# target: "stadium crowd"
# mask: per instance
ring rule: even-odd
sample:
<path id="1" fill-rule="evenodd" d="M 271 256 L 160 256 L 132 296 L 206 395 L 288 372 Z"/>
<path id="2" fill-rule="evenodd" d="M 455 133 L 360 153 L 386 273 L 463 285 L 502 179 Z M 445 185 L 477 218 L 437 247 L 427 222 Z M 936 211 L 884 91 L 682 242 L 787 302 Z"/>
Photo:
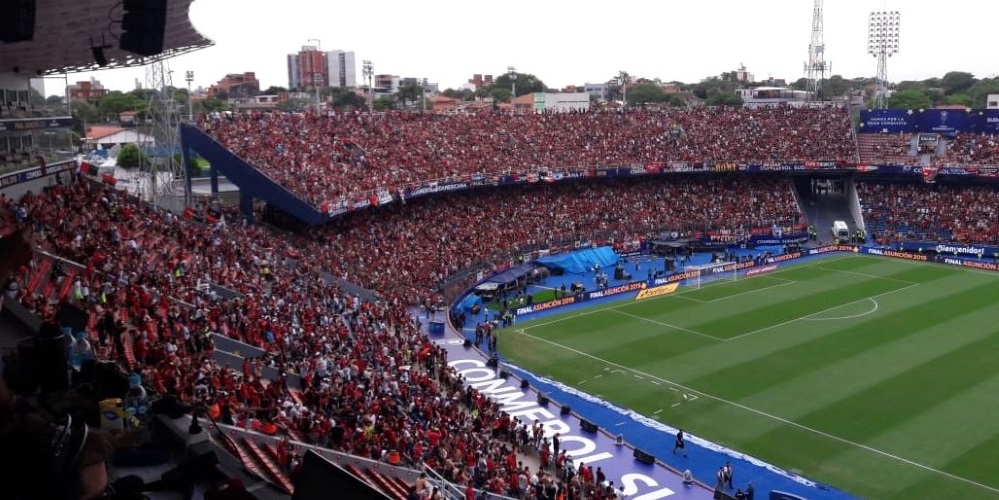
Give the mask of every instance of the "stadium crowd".
<path id="1" fill-rule="evenodd" d="M 988 135 L 968 133 L 960 133 L 948 141 L 946 153 L 944 163 L 978 166 L 983 165 L 999 166 L 999 139 L 992 135 Z"/>
<path id="2" fill-rule="evenodd" d="M 300 114 L 268 113 L 221 114 L 200 118 L 200 126 L 222 144 L 285 187 L 317 207 L 364 199 L 379 190 L 394 191 L 428 181 L 481 174 L 526 173 L 544 169 L 569 168 L 587 169 L 602 166 L 665 164 L 671 162 L 705 162 L 835 160 L 856 160 L 857 154 L 848 114 L 843 108 L 775 108 L 706 107 L 694 109 L 638 110 L 626 112 L 531 114 L 486 113 L 482 114 L 441 114 L 416 112 Z"/>
<path id="3" fill-rule="evenodd" d="M 304 236 L 284 236 L 216 212 L 174 214 L 142 204 L 109 187 L 76 180 L 15 201 L 3 199 L 9 221 L 32 228 L 39 249 L 82 266 L 42 256 L 7 283 L 6 292 L 43 318 L 52 317 L 59 299 L 84 308 L 91 316 L 90 334 L 100 353 L 132 365 L 157 392 L 174 393 L 216 405 L 224 422 L 284 427 L 309 441 L 379 459 L 384 450 L 398 450 L 408 463 L 426 463 L 456 481 L 508 492 L 520 487 L 522 466 L 512 464 L 516 450 L 536 449 L 545 443 L 530 422 L 514 429 L 496 406 L 476 391 L 463 389 L 458 375 L 446 365 L 443 352 L 420 333 L 407 308 L 426 299 L 434 282 L 475 261 L 500 262 L 522 245 L 598 234 L 636 238 L 653 229 L 690 227 L 729 236 L 772 223 L 793 224 L 801 221 L 785 180 L 721 176 L 649 181 L 582 181 L 414 200 L 405 204 L 352 214 L 338 224 Z M 212 331 L 272 351 L 267 360 L 248 360 L 240 370 L 212 362 Z M 346 294 L 320 276 L 323 269 L 379 289 L 379 299 L 367 302 Z M 261 376 L 264 364 L 302 375 L 306 389 L 299 394 L 289 389 L 284 379 L 268 381 Z M 529 485 L 551 483 L 556 457 L 543 457 L 547 469 L 526 473 Z M 31 287 L 47 258 L 55 287 Z M 594 487 L 589 471 L 569 483 L 579 489 Z M 208 281 L 238 293 L 237 298 L 218 298 Z"/>
<path id="4" fill-rule="evenodd" d="M 882 245 L 907 240 L 916 241 L 976 243 L 981 244 L 999 244 L 999 191 L 993 186 L 940 185 L 923 183 L 890 183 L 858 182 L 857 187 L 869 233 Z"/>

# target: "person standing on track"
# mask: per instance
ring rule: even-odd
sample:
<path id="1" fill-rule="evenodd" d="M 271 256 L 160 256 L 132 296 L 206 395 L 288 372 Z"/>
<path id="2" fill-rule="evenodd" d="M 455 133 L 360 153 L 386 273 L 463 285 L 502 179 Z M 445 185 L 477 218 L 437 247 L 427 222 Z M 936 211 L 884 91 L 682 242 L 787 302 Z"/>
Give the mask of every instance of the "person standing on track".
<path id="1" fill-rule="evenodd" d="M 684 433 L 683 429 L 679 429 L 677 433 L 675 438 L 675 442 L 673 450 L 673 454 L 676 455 L 678 449 L 681 451 L 684 457 L 687 457 L 687 453 L 685 450 Z"/>

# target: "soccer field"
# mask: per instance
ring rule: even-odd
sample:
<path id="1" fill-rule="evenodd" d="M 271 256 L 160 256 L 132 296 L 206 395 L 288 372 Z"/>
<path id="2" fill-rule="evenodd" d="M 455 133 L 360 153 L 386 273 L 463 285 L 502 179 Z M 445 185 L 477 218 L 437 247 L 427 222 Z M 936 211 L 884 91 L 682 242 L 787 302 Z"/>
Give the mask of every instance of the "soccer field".
<path id="1" fill-rule="evenodd" d="M 514 364 L 723 445 L 865 498 L 999 499 L 999 275 L 953 267 L 855 255 L 844 255 L 784 267 L 767 275 L 712 284 L 649 300 L 612 303 L 521 323 L 501 333 L 500 351 Z"/>

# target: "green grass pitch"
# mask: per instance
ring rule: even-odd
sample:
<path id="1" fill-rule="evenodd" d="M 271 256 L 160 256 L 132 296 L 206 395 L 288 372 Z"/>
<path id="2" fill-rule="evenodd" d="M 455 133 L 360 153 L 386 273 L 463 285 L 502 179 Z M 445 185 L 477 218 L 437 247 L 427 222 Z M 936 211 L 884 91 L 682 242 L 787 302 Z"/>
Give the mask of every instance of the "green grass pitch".
<path id="1" fill-rule="evenodd" d="M 512 363 L 702 437 L 865 498 L 999 498 L 999 275 L 953 267 L 855 255 L 841 255 L 797 265 L 787 265 L 772 273 L 736 281 L 715 282 L 698 289 L 682 288 L 675 294 L 642 301 L 617 302 L 520 323 L 501 332 L 500 350 Z"/>

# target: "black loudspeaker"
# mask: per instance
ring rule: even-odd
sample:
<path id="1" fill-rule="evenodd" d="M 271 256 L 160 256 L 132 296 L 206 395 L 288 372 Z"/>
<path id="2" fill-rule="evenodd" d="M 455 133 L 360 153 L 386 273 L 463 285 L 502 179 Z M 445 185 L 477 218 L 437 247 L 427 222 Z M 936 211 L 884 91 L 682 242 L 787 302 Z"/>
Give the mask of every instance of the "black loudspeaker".
<path id="1" fill-rule="evenodd" d="M 464 341 L 463 346 L 466 348 L 470 348 L 472 345 L 472 341 L 466 338 Z"/>
<path id="2" fill-rule="evenodd" d="M 99 67 L 104 67 L 108 65 L 109 61 L 106 55 L 103 47 L 92 47 L 91 49 L 95 61 Z"/>
<path id="3" fill-rule="evenodd" d="M 596 424 L 584 419 L 580 419 L 580 425 L 581 429 L 585 431 L 590 433 L 594 433 L 598 432 L 599 428 Z"/>
<path id="4" fill-rule="evenodd" d="M 546 395 L 542 394 L 541 395 L 539 392 L 537 401 L 540 406 L 546 406 L 549 404 L 550 400 Z"/>
<path id="5" fill-rule="evenodd" d="M 167 7 L 167 0 L 124 0 L 123 4 L 122 31 L 119 47 L 123 50 L 142 56 L 154 56 L 163 52 Z"/>
<path id="6" fill-rule="evenodd" d="M 525 379 L 522 379 L 520 385 L 521 389 L 528 389 L 530 386 L 529 381 Z"/>
<path id="7" fill-rule="evenodd" d="M 560 413 L 562 416 L 569 415 L 571 412 L 571 408 L 567 405 L 563 405 L 561 408 Z"/>
<path id="8" fill-rule="evenodd" d="M 650 465 L 654 465 L 656 461 L 655 457 L 652 455 L 637 448 L 634 448 L 634 458 L 639 461 L 645 464 Z"/>
<path id="9" fill-rule="evenodd" d="M 35 0 L 7 0 L 0 3 L 0 42 L 7 43 L 23 42 L 32 40 L 34 35 L 36 12 L 36 5 Z"/>
<path id="10" fill-rule="evenodd" d="M 506 370 L 501 370 L 499 376 L 503 379 L 507 379 L 512 375 Z"/>

